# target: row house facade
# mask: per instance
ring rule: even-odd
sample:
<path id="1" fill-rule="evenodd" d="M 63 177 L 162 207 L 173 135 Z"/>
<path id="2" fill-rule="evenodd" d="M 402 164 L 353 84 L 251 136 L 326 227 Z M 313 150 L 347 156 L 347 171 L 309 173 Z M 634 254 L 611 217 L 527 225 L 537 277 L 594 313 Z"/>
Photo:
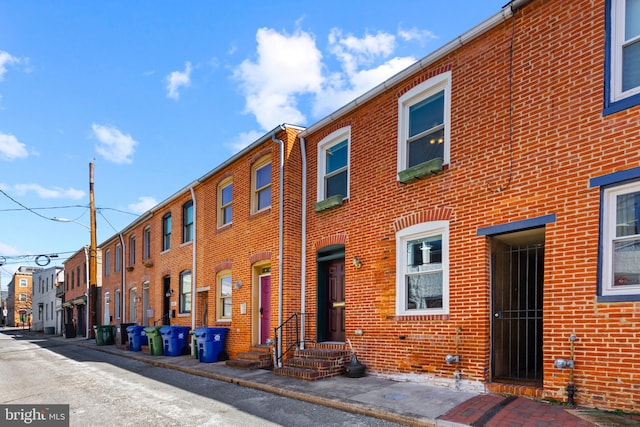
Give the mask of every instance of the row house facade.
<path id="1" fill-rule="evenodd" d="M 287 268 L 281 275 L 281 253 L 299 265 L 300 237 L 298 224 L 284 223 L 284 209 L 298 209 L 301 204 L 300 193 L 300 152 L 292 150 L 299 127 L 282 125 L 276 128 L 206 175 L 194 181 L 144 214 L 122 231 L 101 244 L 103 259 L 100 316 L 100 324 L 160 326 L 169 324 L 192 327 L 229 327 L 227 351 L 231 357 L 253 345 L 266 343 L 279 320 L 279 307 L 296 302 L 288 297 L 292 284 L 299 279 L 298 268 Z M 282 197 L 281 186 L 286 189 L 287 198 Z M 291 222 L 296 216 L 289 214 L 286 219 Z M 285 279 L 288 283 L 286 293 L 282 284 Z"/>
<path id="2" fill-rule="evenodd" d="M 428 381 L 465 389 L 525 394 L 560 401 L 571 399 L 583 405 L 637 411 L 640 406 L 640 36 L 640 2 L 634 1 L 513 1 L 498 14 L 298 135 L 307 155 L 304 252 L 307 307 L 317 314 L 316 339 L 351 343 L 360 360 L 373 371 L 403 380 Z"/>
<path id="3" fill-rule="evenodd" d="M 79 337 L 94 338 L 94 326 L 100 324 L 97 320 L 97 312 L 102 296 L 101 287 L 102 275 L 97 273 L 97 282 L 95 286 L 89 285 L 90 272 L 91 246 L 86 246 L 73 254 L 63 263 L 64 275 L 63 292 L 60 292 L 60 286 L 57 287 L 57 296 L 62 299 L 60 309 L 60 317 L 63 321 L 62 332 L 67 338 Z M 100 248 L 96 248 L 96 258 L 97 272 L 101 271 L 102 257 Z"/>
<path id="4" fill-rule="evenodd" d="M 32 320 L 32 292 L 33 274 L 41 269 L 38 267 L 20 266 L 13 275 L 7 287 L 6 310 L 6 316 L 4 313 L 6 326 L 13 326 L 30 327 Z"/>
<path id="5" fill-rule="evenodd" d="M 201 178 L 192 182 L 102 244 L 103 260 L 99 323 L 229 327 L 225 351 L 232 357 L 279 337 L 274 330 L 294 314 L 302 318 L 299 346 L 322 342 L 354 351 L 372 374 L 469 390 L 520 394 L 602 408 L 636 411 L 640 404 L 640 179 L 640 5 L 635 0 L 514 0 L 492 17 L 310 127 L 280 126 Z"/>
<path id="6" fill-rule="evenodd" d="M 63 327 L 62 306 L 62 299 L 58 290 L 59 287 L 64 285 L 64 269 L 60 266 L 46 267 L 32 274 L 32 329 L 35 331 L 40 331 L 50 334 L 62 334 Z"/>

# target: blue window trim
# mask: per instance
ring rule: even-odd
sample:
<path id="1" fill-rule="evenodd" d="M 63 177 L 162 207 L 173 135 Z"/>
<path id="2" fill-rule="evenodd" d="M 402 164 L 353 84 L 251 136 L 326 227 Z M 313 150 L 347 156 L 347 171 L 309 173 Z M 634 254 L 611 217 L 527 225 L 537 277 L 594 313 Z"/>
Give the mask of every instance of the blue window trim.
<path id="1" fill-rule="evenodd" d="M 625 181 L 636 179 L 640 178 L 640 166 L 635 168 L 629 169 L 608 174 L 593 178 L 589 180 L 589 188 L 600 187 L 605 186 L 613 184 L 619 184 Z"/>
<path id="2" fill-rule="evenodd" d="M 599 225 L 598 248 L 598 252 L 597 275 L 596 279 L 597 283 L 597 302 L 617 302 L 640 301 L 640 294 L 636 295 L 602 295 L 602 270 L 604 247 L 603 237 L 601 231 L 604 227 L 604 216 L 602 212 L 604 208 L 604 196 L 605 190 L 611 186 L 622 184 L 629 180 L 640 179 L 640 167 L 629 169 L 608 174 L 593 178 L 589 180 L 589 188 L 601 187 L 600 196 L 600 214 Z"/>
<path id="3" fill-rule="evenodd" d="M 498 225 L 478 228 L 477 232 L 477 236 L 489 236 L 503 234 L 510 232 L 525 230 L 526 229 L 537 228 L 547 224 L 556 222 L 556 213 L 542 216 Z"/>
<path id="4" fill-rule="evenodd" d="M 612 9 L 612 0 L 606 0 L 605 11 L 605 53 L 604 76 L 604 101 L 603 116 L 609 115 L 632 107 L 640 104 L 640 93 L 632 95 L 617 101 L 611 101 L 611 55 L 612 45 L 611 41 L 612 21 L 611 11 Z"/>

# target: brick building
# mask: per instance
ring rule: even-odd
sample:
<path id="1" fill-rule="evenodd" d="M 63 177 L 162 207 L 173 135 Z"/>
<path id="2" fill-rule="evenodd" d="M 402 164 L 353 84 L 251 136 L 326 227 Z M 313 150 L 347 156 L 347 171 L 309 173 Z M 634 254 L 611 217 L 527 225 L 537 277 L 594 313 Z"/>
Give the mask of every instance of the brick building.
<path id="1" fill-rule="evenodd" d="M 97 311 L 100 306 L 101 294 L 100 289 L 102 281 L 102 274 L 97 274 L 97 282 L 94 288 L 89 285 L 90 251 L 90 247 L 86 246 L 79 250 L 68 258 L 63 264 L 64 268 L 64 301 L 62 302 L 63 334 L 68 338 L 79 336 L 90 338 L 94 337 L 93 327 L 98 324 L 97 317 Z M 101 271 L 102 258 L 101 249 L 97 247 L 96 254 L 97 273 Z"/>
<path id="2" fill-rule="evenodd" d="M 627 33 L 624 37 L 624 1 L 532 1 L 514 1 L 499 13 L 366 94 L 300 133 L 307 154 L 306 243 L 305 310 L 315 314 L 314 340 L 350 343 L 368 369 L 400 379 L 434 382 L 463 389 L 499 391 L 567 401 L 567 386 L 578 404 L 636 411 L 640 406 L 640 336 L 640 106 L 639 3 L 627 1 Z M 575 369 L 562 362 L 572 358 Z"/>
<path id="3" fill-rule="evenodd" d="M 15 326 L 30 327 L 32 320 L 32 311 L 33 307 L 32 300 L 33 273 L 42 269 L 37 267 L 20 266 L 13 275 L 12 279 L 9 283 L 7 289 L 6 307 L 7 313 L 5 321 L 7 326 Z"/>
<path id="4" fill-rule="evenodd" d="M 373 374 L 464 389 L 528 395 L 608 409 L 635 410 L 640 406 L 640 338 L 640 106 L 639 2 L 619 0 L 515 0 L 489 19 L 309 128 L 282 125 L 205 175 L 186 186 L 101 245 L 104 253 L 102 321 L 106 322 L 230 327 L 226 350 L 232 358 L 275 337 L 274 329 L 295 313 L 305 321 L 297 329 L 302 347 L 324 344 L 354 351 Z"/>
<path id="5" fill-rule="evenodd" d="M 279 302 L 290 304 L 288 311 L 298 306 L 294 299 L 279 294 L 277 285 L 280 280 L 279 256 L 281 240 L 288 261 L 300 265 L 299 252 L 300 230 L 295 218 L 300 209 L 300 152 L 292 150 L 296 133 L 302 129 L 294 126 L 279 126 L 204 176 L 187 185 L 147 212 L 119 233 L 101 244 L 104 260 L 102 272 L 102 302 L 100 320 L 102 324 L 175 325 L 187 326 L 193 329 L 204 326 L 230 328 L 226 351 L 232 356 L 256 344 L 265 343 L 278 323 Z M 290 285 L 300 278 L 296 266 L 287 269 L 283 278 Z M 280 228 L 280 202 L 289 212 Z M 288 198 L 280 197 L 281 178 Z"/>

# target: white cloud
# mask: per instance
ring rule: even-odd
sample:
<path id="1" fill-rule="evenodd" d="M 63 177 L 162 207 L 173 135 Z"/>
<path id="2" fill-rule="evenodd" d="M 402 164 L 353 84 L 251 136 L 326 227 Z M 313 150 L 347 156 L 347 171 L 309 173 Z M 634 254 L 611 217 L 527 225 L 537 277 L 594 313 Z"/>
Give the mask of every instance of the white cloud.
<path id="1" fill-rule="evenodd" d="M 132 212 L 137 214 L 141 214 L 148 211 L 159 203 L 152 197 L 146 196 L 142 196 L 137 199 L 140 200 L 136 203 L 128 204 L 128 209 Z"/>
<path id="2" fill-rule="evenodd" d="M 17 138 L 13 135 L 9 134 L 0 133 L 0 159 L 8 160 L 9 161 L 20 158 L 26 158 L 28 154 L 25 144 L 19 142 Z"/>
<path id="3" fill-rule="evenodd" d="M 185 70 L 182 72 L 178 71 L 174 71 L 169 74 L 166 78 L 167 86 L 167 97 L 174 99 L 179 99 L 179 94 L 178 90 L 182 87 L 187 87 L 190 85 L 191 63 L 187 61 L 185 65 Z"/>
<path id="4" fill-rule="evenodd" d="M 438 37 L 432 32 L 428 30 L 420 30 L 414 27 L 410 29 L 403 29 L 401 27 L 398 31 L 398 35 L 402 40 L 409 41 L 418 41 L 422 45 L 426 44 L 428 41 L 438 39 Z"/>
<path id="5" fill-rule="evenodd" d="M 235 71 L 235 77 L 239 79 L 246 99 L 246 110 L 255 116 L 258 123 L 264 130 L 269 129 L 282 122 L 303 123 L 307 120 L 298 108 L 296 96 L 320 91 L 322 87 L 322 57 L 311 34 L 299 31 L 291 35 L 266 28 L 260 28 L 257 33 L 257 58 L 255 62 L 248 60 L 243 61 Z"/>
<path id="6" fill-rule="evenodd" d="M 255 60 L 246 59 L 236 69 L 234 75 L 240 82 L 245 99 L 245 111 L 254 115 L 262 130 L 268 130 L 282 122 L 304 125 L 308 119 L 299 104 L 305 101 L 311 103 L 312 118 L 318 118 L 341 107 L 415 62 L 415 58 L 394 56 L 398 39 L 395 35 L 383 32 L 367 34 L 360 38 L 333 28 L 328 37 L 328 57 L 324 58 L 312 34 L 299 30 L 292 34 L 262 27 L 256 34 L 257 48 Z M 413 33 L 406 31 L 399 39 L 406 40 L 419 35 L 415 29 Z M 339 70 L 330 70 L 329 59 L 337 60 Z M 239 140 L 246 139 L 240 134 Z"/>
<path id="7" fill-rule="evenodd" d="M 263 136 L 264 136 L 264 132 L 260 131 L 241 132 L 232 142 L 226 144 L 234 154 L 240 151 Z"/>
<path id="8" fill-rule="evenodd" d="M 134 147 L 139 143 L 128 134 L 124 134 L 115 127 L 99 125 L 94 123 L 92 126 L 94 136 L 99 140 L 95 150 L 107 160 L 120 164 L 128 164 L 132 163 L 132 157 L 134 153 Z"/>
<path id="9" fill-rule="evenodd" d="M 7 71 L 7 66 L 10 65 L 16 64 L 20 62 L 19 58 L 12 56 L 8 52 L 0 50 L 0 81 L 2 81 Z"/>
<path id="10" fill-rule="evenodd" d="M 85 195 L 84 191 L 71 188 L 65 189 L 58 187 L 46 188 L 38 184 L 15 184 L 13 189 L 17 195 L 24 195 L 29 192 L 35 192 L 40 198 L 47 199 L 72 199 L 77 200 L 82 199 Z"/>

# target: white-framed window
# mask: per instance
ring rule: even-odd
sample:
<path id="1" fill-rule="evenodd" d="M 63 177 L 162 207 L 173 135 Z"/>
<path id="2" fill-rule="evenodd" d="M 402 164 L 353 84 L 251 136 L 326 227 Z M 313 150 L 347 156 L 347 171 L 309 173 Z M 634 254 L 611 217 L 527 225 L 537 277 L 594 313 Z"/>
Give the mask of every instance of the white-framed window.
<path id="1" fill-rule="evenodd" d="M 21 278 L 19 282 L 19 287 L 28 287 L 28 283 L 27 279 L 23 278 Z"/>
<path id="2" fill-rule="evenodd" d="M 252 212 L 257 212 L 271 207 L 272 201 L 272 169 L 271 156 L 265 156 L 252 165 Z"/>
<path id="3" fill-rule="evenodd" d="M 396 315 L 448 314 L 449 306 L 449 221 L 434 221 L 414 225 L 401 230 L 396 233 L 396 257 L 397 269 L 396 298 Z"/>
<path id="4" fill-rule="evenodd" d="M 130 323 L 137 323 L 137 307 L 138 303 L 137 290 L 136 288 L 132 288 L 129 293 L 129 311 L 130 309 L 129 315 L 129 319 L 128 319 Z"/>
<path id="5" fill-rule="evenodd" d="M 27 302 L 28 300 L 28 294 L 26 293 L 20 293 L 19 296 L 19 301 L 22 302 Z"/>
<path id="6" fill-rule="evenodd" d="M 602 243 L 603 247 L 601 287 L 602 296 L 619 296 L 640 295 L 640 181 L 604 189 L 602 228 Z"/>
<path id="7" fill-rule="evenodd" d="M 116 244 L 115 249 L 114 270 L 115 272 L 119 272 L 121 271 L 122 257 L 122 247 L 120 244 Z"/>
<path id="8" fill-rule="evenodd" d="M 130 266 L 134 266 L 136 261 L 136 239 L 135 235 L 131 235 L 129 241 L 129 264 Z"/>
<path id="9" fill-rule="evenodd" d="M 233 184 L 231 178 L 229 178 L 221 182 L 218 187 L 218 228 L 232 223 Z"/>
<path id="10" fill-rule="evenodd" d="M 399 125 L 398 138 L 398 153 L 397 168 L 399 172 L 440 157 L 445 165 L 449 163 L 450 106 L 451 92 L 451 72 L 446 72 L 431 78 L 408 91 L 398 100 L 398 121 Z"/>
<path id="11" fill-rule="evenodd" d="M 350 134 L 351 128 L 348 126 L 337 130 L 321 140 L 318 145 L 318 164 L 317 201 L 321 201 L 333 196 L 340 195 L 347 199 L 349 195 L 349 170 L 350 148 Z"/>
<path id="12" fill-rule="evenodd" d="M 104 271 L 105 276 L 109 276 L 111 271 L 111 251 L 112 250 L 108 249 L 105 251 L 104 260 Z"/>
<path id="13" fill-rule="evenodd" d="M 151 256 L 151 227 L 148 226 L 144 228 L 143 233 L 143 259 L 149 259 Z"/>
<path id="14" fill-rule="evenodd" d="M 190 270 L 186 270 L 180 273 L 179 284 L 179 303 L 180 313 L 190 313 L 191 311 L 192 282 L 192 276 Z"/>
<path id="15" fill-rule="evenodd" d="M 165 251 L 172 249 L 171 248 L 172 220 L 171 213 L 168 213 L 163 216 L 162 221 L 162 234 L 163 238 L 162 243 L 162 250 Z"/>
<path id="16" fill-rule="evenodd" d="M 194 205 L 192 199 L 184 204 L 182 210 L 183 234 L 182 239 L 182 243 L 186 243 L 193 240 L 194 222 L 194 208 L 193 210 Z"/>
<path id="17" fill-rule="evenodd" d="M 218 273 L 217 278 L 217 319 L 220 320 L 231 320 L 232 312 L 232 280 L 231 271 L 227 270 Z"/>
<path id="18" fill-rule="evenodd" d="M 115 299 L 114 304 L 115 310 L 115 318 L 120 320 L 121 316 L 121 291 L 116 289 L 115 294 Z"/>
<path id="19" fill-rule="evenodd" d="M 608 29 L 610 41 L 609 45 L 610 77 L 610 102 L 615 102 L 636 94 L 640 94 L 640 0 L 610 0 L 610 28 Z"/>

